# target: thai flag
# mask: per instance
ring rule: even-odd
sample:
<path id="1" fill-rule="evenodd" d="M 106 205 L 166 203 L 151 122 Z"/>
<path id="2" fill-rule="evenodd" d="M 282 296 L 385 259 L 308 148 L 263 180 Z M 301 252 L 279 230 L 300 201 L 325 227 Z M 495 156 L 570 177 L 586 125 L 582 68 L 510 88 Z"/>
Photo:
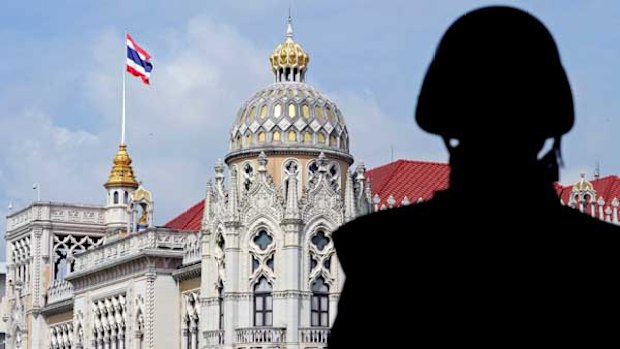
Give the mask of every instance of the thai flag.
<path id="1" fill-rule="evenodd" d="M 153 67 L 150 61 L 151 57 L 149 53 L 138 45 L 129 34 L 126 34 L 127 50 L 127 66 L 126 71 L 137 77 L 140 77 L 145 84 L 149 84 L 149 80 L 151 72 Z"/>

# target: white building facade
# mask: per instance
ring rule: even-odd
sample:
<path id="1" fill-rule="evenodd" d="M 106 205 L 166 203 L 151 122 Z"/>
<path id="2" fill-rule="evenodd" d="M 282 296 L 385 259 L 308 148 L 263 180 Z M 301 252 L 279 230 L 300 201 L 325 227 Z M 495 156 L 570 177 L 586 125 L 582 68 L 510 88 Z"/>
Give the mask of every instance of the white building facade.
<path id="1" fill-rule="evenodd" d="M 344 279 L 330 234 L 344 222 L 371 211 L 370 192 L 363 166 L 350 170 L 353 159 L 349 152 L 349 135 L 341 112 L 329 98 L 304 81 L 310 58 L 294 39 L 290 17 L 285 41 L 276 48 L 270 59 L 275 82 L 263 89 L 242 105 L 231 129 L 228 154 L 215 165 L 215 178 L 206 185 L 202 222 L 200 231 L 184 231 L 153 226 L 154 202 L 152 194 L 137 182 L 126 145 L 122 144 L 114 158 L 112 170 L 106 184 L 106 202 L 103 206 L 49 202 L 36 202 L 7 216 L 7 292 L 3 317 L 7 333 L 7 348 L 62 348 L 127 349 L 166 348 L 325 348 L 329 329 L 335 317 L 338 299 Z"/>

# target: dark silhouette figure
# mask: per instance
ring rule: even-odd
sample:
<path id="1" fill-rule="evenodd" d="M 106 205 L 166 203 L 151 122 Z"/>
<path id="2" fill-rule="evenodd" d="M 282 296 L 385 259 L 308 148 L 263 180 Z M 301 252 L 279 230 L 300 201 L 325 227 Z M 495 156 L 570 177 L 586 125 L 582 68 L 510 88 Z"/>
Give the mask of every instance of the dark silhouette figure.
<path id="1" fill-rule="evenodd" d="M 487 7 L 468 13 L 457 20 L 443 36 L 424 80 L 417 104 L 416 120 L 425 131 L 442 136 L 450 154 L 450 187 L 427 202 L 379 212 L 356 219 L 334 233 L 333 238 L 346 278 L 329 344 L 329 348 L 408 348 L 416 346 L 448 347 L 452 344 L 501 347 L 512 343 L 527 346 L 600 341 L 611 338 L 617 344 L 620 292 L 617 280 L 620 270 L 620 228 L 561 205 L 553 187 L 553 181 L 557 180 L 561 136 L 572 128 L 574 119 L 571 90 L 552 36 L 541 22 L 526 12 L 508 7 Z M 554 141 L 549 153 L 539 155 L 547 138 Z"/>

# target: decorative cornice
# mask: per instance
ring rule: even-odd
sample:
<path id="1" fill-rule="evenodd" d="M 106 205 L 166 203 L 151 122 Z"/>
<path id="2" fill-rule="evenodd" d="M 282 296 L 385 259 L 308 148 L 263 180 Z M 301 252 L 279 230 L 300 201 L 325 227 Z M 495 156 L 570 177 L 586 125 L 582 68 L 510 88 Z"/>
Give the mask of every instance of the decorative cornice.
<path id="1" fill-rule="evenodd" d="M 40 314 L 46 317 L 65 312 L 73 310 L 73 303 L 75 299 L 71 298 L 66 300 L 48 305 L 40 309 Z"/>
<path id="2" fill-rule="evenodd" d="M 122 260 L 117 263 L 95 270 L 87 270 L 78 274 L 73 272 L 67 276 L 67 280 L 71 282 L 74 288 L 74 294 L 96 287 L 101 287 L 108 284 L 118 283 L 123 280 L 129 280 L 141 274 L 151 278 L 155 274 L 172 274 L 175 269 L 181 264 L 181 251 L 169 251 L 169 253 L 175 253 L 176 257 L 168 257 L 157 254 L 152 254 L 153 251 L 143 251 L 139 255 L 135 255 L 131 258 Z"/>
<path id="3" fill-rule="evenodd" d="M 182 281 L 199 277 L 201 276 L 201 262 L 199 262 L 194 264 L 183 267 L 177 270 L 172 273 L 173 278 L 178 281 Z"/>
<path id="4" fill-rule="evenodd" d="M 240 150 L 232 152 L 226 155 L 224 161 L 228 164 L 234 160 L 251 158 L 254 159 L 263 151 L 267 156 L 281 155 L 285 156 L 292 155 L 299 155 L 316 156 L 322 152 L 328 157 L 341 159 L 351 165 L 354 161 L 353 156 L 344 152 L 330 149 L 315 147 L 304 147 L 294 146 L 288 147 L 280 145 L 280 146 L 269 145 L 267 146 Z"/>

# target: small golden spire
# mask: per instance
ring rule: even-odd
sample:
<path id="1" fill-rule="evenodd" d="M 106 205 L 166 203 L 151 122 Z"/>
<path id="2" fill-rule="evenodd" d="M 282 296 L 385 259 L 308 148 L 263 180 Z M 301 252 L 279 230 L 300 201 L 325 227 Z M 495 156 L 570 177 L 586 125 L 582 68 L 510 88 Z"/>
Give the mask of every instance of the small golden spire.
<path id="1" fill-rule="evenodd" d="M 301 45 L 293 40 L 293 34 L 292 19 L 289 12 L 287 23 L 286 37 L 285 41 L 277 46 L 274 50 L 269 59 L 271 64 L 272 70 L 276 75 L 276 81 L 302 81 L 309 64 L 310 59 L 308 54 L 304 50 Z M 282 76 L 285 72 L 286 69 L 295 69 L 295 71 L 301 73 L 300 76 L 290 76 L 287 78 Z"/>
<path id="2" fill-rule="evenodd" d="M 121 144 L 118 151 L 115 156 L 113 162 L 113 166 L 107 181 L 104 185 L 105 188 L 121 187 L 138 188 L 139 185 L 135 178 L 133 170 L 131 165 L 132 161 L 127 151 L 125 144 Z"/>

